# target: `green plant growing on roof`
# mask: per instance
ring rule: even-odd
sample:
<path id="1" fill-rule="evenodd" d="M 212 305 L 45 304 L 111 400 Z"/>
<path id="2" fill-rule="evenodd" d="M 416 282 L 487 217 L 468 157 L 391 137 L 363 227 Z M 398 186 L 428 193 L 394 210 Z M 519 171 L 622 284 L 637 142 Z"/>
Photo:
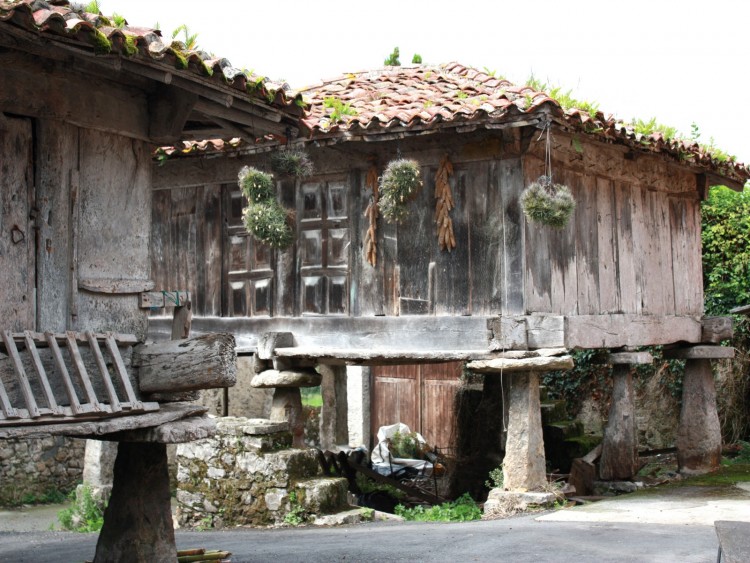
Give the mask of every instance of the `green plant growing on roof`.
<path id="1" fill-rule="evenodd" d="M 127 56 L 133 56 L 137 54 L 138 50 L 136 42 L 136 37 L 131 35 L 125 35 L 125 51 Z"/>
<path id="2" fill-rule="evenodd" d="M 383 218 L 389 222 L 401 222 L 407 214 L 406 207 L 409 201 L 414 198 L 422 186 L 419 164 L 415 160 L 403 159 L 397 159 L 389 162 L 383 174 L 379 180 L 379 196 L 378 205 Z"/>
<path id="3" fill-rule="evenodd" d="M 198 33 L 190 33 L 189 29 L 186 24 L 181 24 L 171 34 L 173 40 L 178 40 L 178 36 L 182 33 L 181 42 L 184 46 L 185 50 L 190 51 L 198 50 L 198 46 L 197 41 L 198 37 Z"/>
<path id="4" fill-rule="evenodd" d="M 107 38 L 105 34 L 98 29 L 93 29 L 92 33 L 92 37 L 94 52 L 96 54 L 102 55 L 111 53 L 112 47 L 111 41 Z"/>
<path id="5" fill-rule="evenodd" d="M 421 55 L 415 53 L 412 58 L 412 64 L 422 64 L 423 62 Z"/>
<path id="6" fill-rule="evenodd" d="M 126 18 L 123 16 L 117 13 L 113 13 L 110 19 L 115 27 L 119 28 L 120 29 L 124 28 L 127 24 Z"/>
<path id="7" fill-rule="evenodd" d="M 332 122 L 336 123 L 342 121 L 345 115 L 353 116 L 357 114 L 357 111 L 348 103 L 343 102 L 341 99 L 335 96 L 329 96 L 324 98 L 323 105 L 324 108 L 332 110 L 328 117 Z"/>
<path id="8" fill-rule="evenodd" d="M 399 47 L 397 45 L 386 59 L 385 58 L 384 65 L 387 66 L 401 66 L 401 63 L 399 59 L 400 55 Z"/>

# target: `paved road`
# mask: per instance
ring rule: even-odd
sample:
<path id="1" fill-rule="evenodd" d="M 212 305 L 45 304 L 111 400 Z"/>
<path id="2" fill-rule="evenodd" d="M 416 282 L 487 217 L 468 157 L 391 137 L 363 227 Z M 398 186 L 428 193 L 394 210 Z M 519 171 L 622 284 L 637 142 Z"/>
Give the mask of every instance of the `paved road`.
<path id="1" fill-rule="evenodd" d="M 176 533 L 178 548 L 202 547 L 232 551 L 232 562 L 292 562 L 319 563 L 334 561 L 400 562 L 413 561 L 454 562 L 494 561 L 525 562 L 712 562 L 716 560 L 717 541 L 713 526 L 697 525 L 663 525 L 630 523 L 554 522 L 536 521 L 534 515 L 502 520 L 458 524 L 406 523 L 376 523 L 347 527 L 194 532 L 180 531 Z M 44 563 L 79 562 L 93 558 L 97 535 L 56 532 L 4 533 L 0 534 L 0 561 Z"/>

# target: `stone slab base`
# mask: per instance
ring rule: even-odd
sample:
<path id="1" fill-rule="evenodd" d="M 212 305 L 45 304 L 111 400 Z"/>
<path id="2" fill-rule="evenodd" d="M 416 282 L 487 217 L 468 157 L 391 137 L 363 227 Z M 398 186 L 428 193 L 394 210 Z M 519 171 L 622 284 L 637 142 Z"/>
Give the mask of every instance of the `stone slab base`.
<path id="1" fill-rule="evenodd" d="M 523 511 L 529 508 L 541 508 L 553 506 L 557 498 L 555 494 L 550 492 L 511 491 L 507 491 L 500 489 L 492 489 L 484 506 L 484 515 L 493 516 Z"/>
<path id="2" fill-rule="evenodd" d="M 643 482 L 637 481 L 594 481 L 593 486 L 595 496 L 611 496 L 634 492 L 644 487 Z"/>

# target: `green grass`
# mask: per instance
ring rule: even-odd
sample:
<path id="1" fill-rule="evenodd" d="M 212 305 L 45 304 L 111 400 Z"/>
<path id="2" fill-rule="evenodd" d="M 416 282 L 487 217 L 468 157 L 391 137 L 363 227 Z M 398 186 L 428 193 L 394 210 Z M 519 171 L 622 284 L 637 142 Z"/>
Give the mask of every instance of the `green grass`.
<path id="1" fill-rule="evenodd" d="M 323 402 L 320 387 L 300 388 L 302 404 L 306 406 L 315 407 L 322 407 Z"/>
<path id="2" fill-rule="evenodd" d="M 481 519 L 482 513 L 475 501 L 466 492 L 456 500 L 427 508 L 423 506 L 416 506 L 413 508 L 407 508 L 402 505 L 397 505 L 395 511 L 396 515 L 403 517 L 406 521 L 429 521 L 452 522 L 463 522 L 477 520 Z"/>

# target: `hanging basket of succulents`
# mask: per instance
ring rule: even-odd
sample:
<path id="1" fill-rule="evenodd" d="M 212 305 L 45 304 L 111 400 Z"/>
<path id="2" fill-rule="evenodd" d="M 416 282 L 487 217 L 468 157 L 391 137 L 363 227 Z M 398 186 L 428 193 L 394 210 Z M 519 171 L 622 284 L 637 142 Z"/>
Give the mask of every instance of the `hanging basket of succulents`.
<path id="1" fill-rule="evenodd" d="M 282 249 L 287 247 L 293 242 L 293 233 L 290 223 L 290 215 L 277 201 L 273 178 L 270 174 L 248 166 L 241 168 L 238 178 L 239 186 L 249 203 L 243 210 L 242 217 L 243 223 L 248 232 L 252 234 L 255 239 L 274 248 Z"/>
<path id="2" fill-rule="evenodd" d="M 422 186 L 419 163 L 414 160 L 399 158 L 389 162 L 379 182 L 379 198 L 378 203 L 381 214 L 387 222 L 401 222 L 407 214 L 407 205 L 418 193 Z"/>
<path id="3" fill-rule="evenodd" d="M 307 177 L 313 174 L 314 170 L 314 166 L 307 152 L 302 147 L 285 147 L 272 153 L 270 160 L 272 170 L 280 176 L 287 176 L 299 178 Z"/>
<path id="4" fill-rule="evenodd" d="M 524 213 L 529 220 L 536 223 L 557 228 L 563 228 L 568 223 L 575 208 L 575 201 L 569 188 L 562 184 L 553 183 L 552 175 L 550 122 L 545 125 L 543 134 L 546 133 L 545 159 L 545 173 L 532 183 L 522 192 L 520 201 Z"/>

